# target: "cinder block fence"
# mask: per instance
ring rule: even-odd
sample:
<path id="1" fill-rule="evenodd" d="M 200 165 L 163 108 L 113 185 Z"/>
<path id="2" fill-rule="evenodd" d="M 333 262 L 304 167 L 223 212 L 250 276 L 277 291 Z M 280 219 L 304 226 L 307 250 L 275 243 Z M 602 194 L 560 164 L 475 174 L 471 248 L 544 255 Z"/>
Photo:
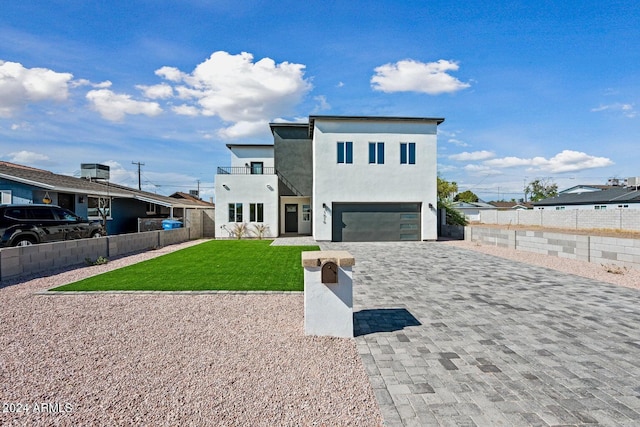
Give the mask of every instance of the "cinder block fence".
<path id="1" fill-rule="evenodd" d="M 606 265 L 610 264 L 634 268 L 640 268 L 640 239 L 636 239 L 570 234 L 545 231 L 532 231 L 501 229 L 477 226 L 465 227 L 465 240 L 476 241 L 486 244 L 571 259 L 579 260 Z"/>
<path id="2" fill-rule="evenodd" d="M 190 227 L 175 229 L 109 236 L 100 238 L 74 240 L 21 247 L 4 248 L 0 250 L 0 280 L 5 280 L 28 274 L 35 274 L 52 269 L 63 268 L 86 263 L 87 258 L 94 261 L 99 257 L 111 258 L 183 242 L 201 236 L 192 236 Z"/>

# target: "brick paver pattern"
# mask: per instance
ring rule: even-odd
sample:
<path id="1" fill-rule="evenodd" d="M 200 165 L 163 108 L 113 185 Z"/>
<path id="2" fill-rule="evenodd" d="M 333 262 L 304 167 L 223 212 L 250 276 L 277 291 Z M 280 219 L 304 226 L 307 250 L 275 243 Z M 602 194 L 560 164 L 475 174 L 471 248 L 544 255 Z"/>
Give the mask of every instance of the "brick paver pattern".
<path id="1" fill-rule="evenodd" d="M 355 256 L 354 279 L 354 323 L 357 345 L 387 425 L 424 426 L 542 426 L 569 425 L 640 426 L 640 291 L 616 286 L 433 242 L 385 243 L 322 243 L 323 249 L 346 249 Z"/>

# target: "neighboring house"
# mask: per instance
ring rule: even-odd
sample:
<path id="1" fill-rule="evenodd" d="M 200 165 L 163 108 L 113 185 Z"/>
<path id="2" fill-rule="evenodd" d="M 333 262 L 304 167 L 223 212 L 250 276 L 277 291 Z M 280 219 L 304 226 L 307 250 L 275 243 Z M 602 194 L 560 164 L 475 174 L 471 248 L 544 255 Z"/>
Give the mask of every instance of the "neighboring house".
<path id="1" fill-rule="evenodd" d="M 208 207 L 209 208 L 215 208 L 215 204 L 212 202 L 208 202 L 201 199 L 200 198 L 188 193 L 180 192 L 175 192 L 169 196 L 170 198 L 187 200 L 193 203 Z"/>
<path id="2" fill-rule="evenodd" d="M 468 221 L 476 222 L 480 221 L 480 212 L 490 210 L 497 210 L 497 207 L 489 203 L 481 202 L 467 202 L 459 201 L 452 203 L 452 207 L 457 210 L 463 213 L 465 217 Z"/>
<path id="3" fill-rule="evenodd" d="M 588 192 L 593 192 L 611 189 L 616 188 L 620 188 L 620 186 L 606 185 L 577 185 L 561 191 L 557 194 L 578 194 Z"/>
<path id="4" fill-rule="evenodd" d="M 495 207 L 500 211 L 509 210 L 528 210 L 533 209 L 533 204 L 529 202 L 502 202 L 492 201 L 488 203 Z"/>
<path id="5" fill-rule="evenodd" d="M 231 167 L 218 167 L 215 183 L 216 199 L 216 223 L 222 237 L 233 235 L 234 228 L 241 224 L 268 226 L 267 237 L 283 235 L 312 235 L 317 241 L 370 241 L 437 240 L 436 182 L 437 128 L 444 118 L 428 118 L 339 116 L 310 116 L 308 123 L 270 123 L 274 143 L 267 145 L 227 145 L 231 152 Z"/>
<path id="6" fill-rule="evenodd" d="M 564 191 L 560 193 L 555 197 L 549 198 L 533 203 L 535 209 L 547 209 L 562 210 L 575 209 L 590 210 L 623 209 L 640 209 L 640 192 L 637 187 L 628 187 L 615 186 L 608 188 L 594 191 L 578 192 L 573 191 L 569 192 Z"/>
<path id="7" fill-rule="evenodd" d="M 92 220 L 104 220 L 100 212 L 106 213 L 106 227 L 109 234 L 129 233 L 138 231 L 138 218 L 184 217 L 187 209 L 203 209 L 201 205 L 185 200 L 175 199 L 110 183 L 106 180 L 96 180 L 57 174 L 44 170 L 6 162 L 0 162 L 0 191 L 2 204 L 49 203 L 71 210 L 80 216 Z M 100 167 L 108 172 L 108 167 L 96 165 Z"/>

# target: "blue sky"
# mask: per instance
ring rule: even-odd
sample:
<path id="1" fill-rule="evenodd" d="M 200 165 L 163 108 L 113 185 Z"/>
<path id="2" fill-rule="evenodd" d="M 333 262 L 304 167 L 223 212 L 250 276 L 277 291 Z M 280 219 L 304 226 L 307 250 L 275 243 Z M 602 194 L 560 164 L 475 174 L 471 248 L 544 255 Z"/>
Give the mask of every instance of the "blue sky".
<path id="1" fill-rule="evenodd" d="M 521 198 L 524 184 L 538 178 L 556 182 L 561 189 L 579 184 L 603 184 L 612 177 L 640 176 L 638 141 L 640 134 L 640 3 L 634 0 L 612 1 L 303 1 L 107 0 L 86 1 L 4 1 L 0 18 L 0 159 L 71 175 L 79 173 L 80 163 L 103 163 L 112 166 L 112 181 L 136 187 L 138 167 L 131 162 L 141 162 L 144 189 L 162 194 L 199 188 L 204 199 L 212 198 L 215 167 L 230 164 L 226 143 L 272 143 L 268 122 L 305 120 L 310 114 L 445 117 L 438 136 L 438 175 L 458 183 L 460 191 L 472 190 L 486 200 Z"/>

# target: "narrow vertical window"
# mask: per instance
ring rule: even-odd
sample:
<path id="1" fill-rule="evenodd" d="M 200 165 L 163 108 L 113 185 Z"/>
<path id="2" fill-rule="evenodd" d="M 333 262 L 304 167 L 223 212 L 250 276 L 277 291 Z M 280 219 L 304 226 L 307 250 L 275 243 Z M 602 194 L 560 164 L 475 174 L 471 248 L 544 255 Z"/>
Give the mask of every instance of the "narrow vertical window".
<path id="1" fill-rule="evenodd" d="M 347 142 L 345 143 L 346 153 L 346 163 L 351 164 L 353 163 L 353 143 L 351 142 Z"/>
<path id="2" fill-rule="evenodd" d="M 416 150 L 415 143 L 400 143 L 400 164 L 415 164 Z"/>
<path id="3" fill-rule="evenodd" d="M 376 163 L 379 164 L 384 164 L 384 142 L 369 142 L 369 163 L 372 164 Z"/>
<path id="4" fill-rule="evenodd" d="M 337 142 L 337 163 L 345 163 L 349 164 L 353 163 L 353 143 L 348 141 L 346 142 Z"/>
<path id="5" fill-rule="evenodd" d="M 378 142 L 377 145 L 377 163 L 380 164 L 384 164 L 384 142 Z"/>
<path id="6" fill-rule="evenodd" d="M 338 142 L 337 145 L 337 163 L 345 163 L 345 143 L 343 142 Z"/>
<path id="7" fill-rule="evenodd" d="M 415 143 L 410 143 L 408 144 L 409 154 L 409 164 L 415 164 L 415 162 L 416 148 Z"/>
<path id="8" fill-rule="evenodd" d="M 264 221 L 263 208 L 263 203 L 251 203 L 250 206 L 250 222 L 262 222 Z"/>
<path id="9" fill-rule="evenodd" d="M 235 204 L 231 203 L 229 203 L 228 206 L 228 222 L 235 222 Z"/>

